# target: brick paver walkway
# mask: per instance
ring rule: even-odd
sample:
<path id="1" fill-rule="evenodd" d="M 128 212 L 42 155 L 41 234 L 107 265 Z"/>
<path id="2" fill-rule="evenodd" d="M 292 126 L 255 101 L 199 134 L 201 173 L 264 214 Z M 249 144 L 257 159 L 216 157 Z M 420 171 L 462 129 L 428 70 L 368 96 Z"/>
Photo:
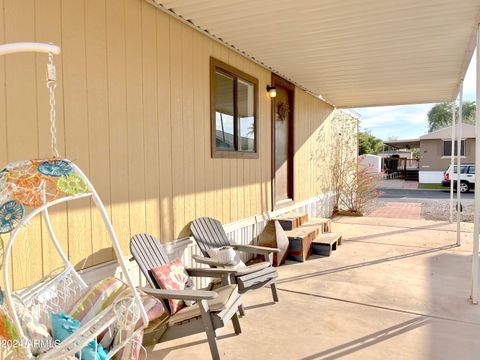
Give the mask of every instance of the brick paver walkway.
<path id="1" fill-rule="evenodd" d="M 383 188 L 402 189 L 418 189 L 418 181 L 406 181 L 402 179 L 385 179 L 378 182 L 377 187 L 379 188 Z"/>
<path id="2" fill-rule="evenodd" d="M 395 202 L 389 202 L 379 206 L 376 210 L 375 210 L 367 216 L 374 217 L 384 217 L 388 218 L 409 219 L 413 219 L 424 220 L 424 217 L 422 215 L 421 203 Z"/>
<path id="3" fill-rule="evenodd" d="M 420 184 L 416 181 L 405 181 L 403 187 L 405 189 L 418 189 L 418 184 Z"/>

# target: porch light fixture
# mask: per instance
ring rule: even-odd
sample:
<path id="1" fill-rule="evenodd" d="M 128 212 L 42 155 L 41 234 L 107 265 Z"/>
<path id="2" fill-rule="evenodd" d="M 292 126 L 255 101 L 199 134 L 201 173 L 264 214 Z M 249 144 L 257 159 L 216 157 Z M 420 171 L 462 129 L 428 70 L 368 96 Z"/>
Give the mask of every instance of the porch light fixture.
<path id="1" fill-rule="evenodd" d="M 274 86 L 267 85 L 267 91 L 270 98 L 275 98 L 277 96 L 276 87 Z"/>

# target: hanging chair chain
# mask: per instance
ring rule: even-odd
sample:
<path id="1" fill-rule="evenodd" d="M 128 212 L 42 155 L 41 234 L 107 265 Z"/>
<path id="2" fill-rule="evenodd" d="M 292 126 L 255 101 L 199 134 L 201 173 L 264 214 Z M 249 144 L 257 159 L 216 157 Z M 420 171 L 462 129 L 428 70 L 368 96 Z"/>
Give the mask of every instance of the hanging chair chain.
<path id="1" fill-rule="evenodd" d="M 55 158 L 60 157 L 57 149 L 56 126 L 56 102 L 55 98 L 56 78 L 56 68 L 53 62 L 53 54 L 49 52 L 49 58 L 47 66 L 47 87 L 49 90 L 50 117 L 51 127 L 50 125 L 51 139 L 51 145 L 52 153 Z"/>

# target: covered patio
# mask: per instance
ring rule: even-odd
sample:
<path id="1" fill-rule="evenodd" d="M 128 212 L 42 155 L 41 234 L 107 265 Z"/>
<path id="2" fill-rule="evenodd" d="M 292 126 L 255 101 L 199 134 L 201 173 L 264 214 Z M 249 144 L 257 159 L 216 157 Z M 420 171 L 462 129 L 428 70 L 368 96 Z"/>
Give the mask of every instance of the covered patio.
<path id="1" fill-rule="evenodd" d="M 256 242 L 259 225 L 274 217 L 279 208 L 275 198 L 277 136 L 275 131 L 277 112 L 294 113 L 293 126 L 287 127 L 282 139 L 288 142 L 278 168 L 286 168 L 284 188 L 292 211 L 318 216 L 321 210 L 330 214 L 330 198 L 335 197 L 333 179 L 326 165 L 334 157 L 325 144 L 348 141 L 346 134 L 329 125 L 338 108 L 346 108 L 455 101 L 462 90 L 464 75 L 479 41 L 480 0 L 384 1 L 276 1 L 148 0 L 51 2 L 0 0 L 1 37 L 5 43 L 29 40 L 61 44 L 59 134 L 60 151 L 80 164 L 107 200 L 109 214 L 121 240 L 113 251 L 99 227 L 100 218 L 88 201 L 55 215 L 54 224 L 65 235 L 69 261 L 82 270 L 81 276 L 102 279 L 117 272 L 113 254 L 128 255 L 130 238 L 137 233 L 152 232 L 167 247 L 174 248 L 187 266 L 195 266 L 196 248 L 179 245 L 193 219 L 205 216 L 217 218 L 240 244 Z M 480 353 L 480 309 L 478 304 L 478 271 L 480 192 L 476 192 L 475 226 L 415 220 L 396 220 L 381 218 L 335 218 L 334 230 L 343 233 L 344 244 L 329 258 L 311 257 L 308 261 L 279 267 L 279 303 L 273 305 L 269 288 L 245 294 L 246 316 L 241 319 L 243 334 L 237 337 L 230 325 L 218 331 L 222 359 L 476 359 Z M 45 76 L 38 57 L 5 59 L 0 77 L 4 113 L 0 118 L 0 155 L 3 163 L 47 153 L 51 127 L 52 149 L 56 143 L 54 97 L 49 122 L 45 89 L 39 78 Z M 226 70 L 233 68 L 232 113 L 238 115 L 237 83 L 246 77 L 254 79 L 251 104 L 258 122 L 251 125 L 258 143 L 250 156 L 214 157 L 216 118 L 214 80 L 219 73 L 214 65 L 221 62 Z M 28 286 L 56 266 L 44 244 L 46 231 L 38 221 L 31 232 L 40 240 L 23 244 L 13 252 L 12 281 L 14 290 Z M 202 333 L 162 343 L 148 349 L 150 359 L 211 359 L 211 353 L 202 327 Z M 284 82 L 286 105 L 276 107 L 272 87 Z M 480 168 L 480 122 L 476 125 L 476 162 Z M 237 118 L 231 132 L 239 137 Z M 480 71 L 480 55 L 477 51 L 477 67 Z"/>
<path id="2" fill-rule="evenodd" d="M 224 359 L 410 359 L 476 359 L 479 353 L 480 311 L 468 301 L 471 269 L 472 224 L 462 223 L 462 247 L 455 246 L 455 225 L 442 222 L 397 219 L 393 225 L 392 219 L 339 217 L 335 219 L 334 229 L 344 234 L 344 244 L 329 258 L 312 257 L 305 263 L 292 263 L 279 268 L 280 278 L 278 286 L 280 302 L 273 306 L 268 288 L 245 295 L 246 316 L 241 319 L 243 334 L 236 336 L 230 325 L 220 333 L 219 344 Z M 149 350 L 149 357 L 153 359 L 192 359 L 210 359 L 208 344 L 203 334 L 161 344 Z"/>

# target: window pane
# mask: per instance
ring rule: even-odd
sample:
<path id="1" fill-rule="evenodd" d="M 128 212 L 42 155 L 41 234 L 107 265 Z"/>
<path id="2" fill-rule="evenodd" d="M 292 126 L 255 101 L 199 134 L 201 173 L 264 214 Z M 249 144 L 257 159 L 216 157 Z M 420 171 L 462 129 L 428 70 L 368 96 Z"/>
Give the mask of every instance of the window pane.
<path id="1" fill-rule="evenodd" d="M 468 173 L 471 174 L 475 174 L 475 166 L 470 166 L 469 169 Z"/>
<path id="2" fill-rule="evenodd" d="M 444 141 L 444 156 L 450 156 L 451 154 L 451 143 L 453 142 L 449 141 Z"/>
<path id="3" fill-rule="evenodd" d="M 238 112 L 239 122 L 239 128 L 238 139 L 239 151 L 246 151 L 255 152 L 255 129 L 254 106 L 254 85 L 238 78 L 237 85 Z"/>
<path id="4" fill-rule="evenodd" d="M 444 141 L 444 156 L 450 156 L 451 154 L 451 145 L 452 143 L 449 139 L 448 141 Z M 461 156 L 464 156 L 465 154 L 465 142 L 463 139 L 461 142 Z M 458 155 L 457 154 L 457 143 L 458 143 L 455 139 L 454 144 L 454 156 Z"/>
<path id="5" fill-rule="evenodd" d="M 460 170 L 461 168 L 461 174 L 463 174 L 467 173 L 468 169 L 468 166 L 465 165 L 461 165 Z M 457 167 L 455 164 L 453 171 L 453 173 L 457 173 Z"/>
<path id="6" fill-rule="evenodd" d="M 215 101 L 216 123 L 216 148 L 223 150 L 234 150 L 234 79 L 224 74 L 217 71 L 215 74 Z"/>

